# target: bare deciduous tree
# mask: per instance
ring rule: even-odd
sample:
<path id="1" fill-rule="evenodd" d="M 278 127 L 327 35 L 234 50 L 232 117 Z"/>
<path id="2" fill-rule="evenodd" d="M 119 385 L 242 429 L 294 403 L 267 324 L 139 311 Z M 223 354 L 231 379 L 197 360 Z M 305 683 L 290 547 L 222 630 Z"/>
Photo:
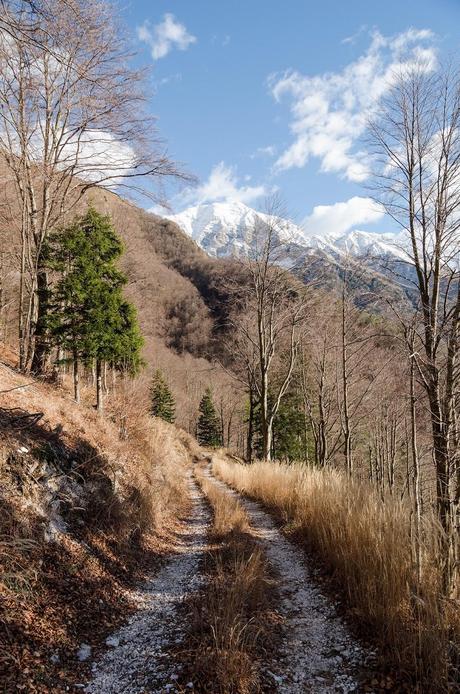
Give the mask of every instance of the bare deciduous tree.
<path id="1" fill-rule="evenodd" d="M 452 523 L 458 462 L 453 443 L 459 390 L 460 272 L 460 78 L 454 69 L 432 73 L 421 65 L 400 75 L 379 108 L 377 116 L 370 125 L 370 134 L 378 162 L 376 176 L 377 197 L 391 216 L 407 231 L 408 243 L 407 249 L 408 261 L 415 269 L 415 283 L 418 301 L 413 356 L 418 376 L 426 393 L 430 413 L 433 455 L 436 472 L 437 510 L 448 544 L 452 534 Z M 446 545 L 445 589 L 448 590 L 451 578 L 450 551 Z M 413 323 L 413 316 L 401 316 L 403 324 Z"/>
<path id="2" fill-rule="evenodd" d="M 262 454 L 265 459 L 271 459 L 274 421 L 282 400 L 289 388 L 298 356 L 303 326 L 307 317 L 309 293 L 306 287 L 295 281 L 291 273 L 292 261 L 289 255 L 289 239 L 285 237 L 285 225 L 279 213 L 277 200 L 269 202 L 267 214 L 256 218 L 253 231 L 253 251 L 244 263 L 246 282 L 235 288 L 235 295 L 238 299 L 240 315 L 244 314 L 244 319 L 235 321 L 233 325 L 236 334 L 239 354 L 243 357 L 244 373 L 251 396 L 255 395 L 260 411 Z"/>
<path id="3" fill-rule="evenodd" d="M 303 400 L 314 442 L 315 462 L 319 467 L 325 467 L 336 455 L 342 440 L 338 402 L 336 373 L 337 349 L 337 307 L 329 297 L 321 296 L 317 303 L 314 323 L 307 326 L 306 336 L 303 342 L 299 370 L 299 382 Z"/>
<path id="4" fill-rule="evenodd" d="M 48 0 L 44 3 L 22 3 L 3 1 L 5 27 L 0 24 L 0 149 L 15 184 L 19 200 L 18 214 L 22 216 L 22 275 L 29 274 L 28 306 L 20 305 L 21 369 L 28 365 L 38 372 L 43 370 L 47 354 L 43 323 L 48 283 L 42 250 L 48 231 L 62 221 L 91 187 L 100 186 L 117 191 L 127 189 L 154 197 L 164 177 L 180 175 L 177 168 L 168 158 L 158 137 L 154 121 L 145 111 L 145 73 L 130 67 L 131 54 L 115 18 L 113 6 L 103 0 Z"/>

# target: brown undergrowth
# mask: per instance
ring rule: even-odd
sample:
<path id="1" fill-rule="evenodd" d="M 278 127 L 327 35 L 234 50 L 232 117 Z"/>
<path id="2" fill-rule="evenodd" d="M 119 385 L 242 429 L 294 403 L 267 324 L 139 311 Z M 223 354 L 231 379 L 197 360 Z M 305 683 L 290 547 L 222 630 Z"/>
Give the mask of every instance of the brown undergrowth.
<path id="1" fill-rule="evenodd" d="M 348 612 L 360 626 L 363 633 L 379 647 L 387 664 L 412 680 L 411 691 L 427 693 L 458 691 L 458 651 L 460 640 L 460 617 L 458 603 L 443 598 L 441 592 L 441 566 L 439 560 L 439 529 L 435 518 L 424 518 L 421 578 L 418 582 L 413 558 L 410 511 L 401 500 L 394 498 L 384 501 L 365 483 L 351 481 L 338 471 L 313 469 L 305 466 L 260 462 L 250 465 L 239 464 L 223 456 L 215 459 L 213 472 L 232 487 L 264 503 L 282 522 L 285 530 L 303 544 L 308 551 L 314 551 L 333 577 L 336 586 L 340 587 Z"/>
<path id="2" fill-rule="evenodd" d="M 128 588 L 154 570 L 171 546 L 175 528 L 187 511 L 189 500 L 185 477 L 193 443 L 188 436 L 143 414 L 143 407 L 130 408 L 121 390 L 117 401 L 118 414 L 125 412 L 123 431 L 111 410 L 102 418 L 91 408 L 76 405 L 65 391 L 17 373 L 8 363 L 0 362 L 0 692 L 61 692 L 84 676 L 76 654 L 84 643 L 97 651 L 108 634 L 121 623 L 132 608 Z"/>
<path id="3" fill-rule="evenodd" d="M 203 466 L 196 467 L 196 477 L 212 509 L 213 520 L 209 535 L 211 549 L 204 560 L 205 585 L 203 590 L 187 607 L 190 616 L 190 626 L 185 648 L 186 670 L 183 677 L 193 680 L 196 691 L 218 694 L 246 694 L 270 690 L 269 684 L 263 681 L 260 665 L 265 654 L 273 649 L 280 626 L 280 618 L 273 607 L 276 603 L 276 581 L 270 570 L 262 548 L 250 530 L 247 514 L 239 502 L 207 476 Z"/>

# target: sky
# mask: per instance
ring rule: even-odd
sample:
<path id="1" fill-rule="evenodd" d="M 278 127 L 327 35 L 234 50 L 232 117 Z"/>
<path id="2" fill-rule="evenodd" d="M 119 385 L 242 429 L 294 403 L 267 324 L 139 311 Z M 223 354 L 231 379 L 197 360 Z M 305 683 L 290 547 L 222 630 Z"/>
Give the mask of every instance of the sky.
<path id="1" fill-rule="evenodd" d="M 264 209 L 267 197 L 276 192 L 291 218 L 313 234 L 355 228 L 371 231 L 392 231 L 390 222 L 369 198 L 369 174 L 363 136 L 366 116 L 386 89 L 397 65 L 421 59 L 431 70 L 442 60 L 456 55 L 460 47 L 460 0 L 347 0 L 323 0 L 316 2 L 301 0 L 133 0 L 121 6 L 122 18 L 129 27 L 141 64 L 152 66 L 150 109 L 158 118 L 158 129 L 168 144 L 169 154 L 199 179 L 196 186 L 168 190 L 169 202 L 174 213 L 200 203 L 237 200 L 257 209 Z"/>

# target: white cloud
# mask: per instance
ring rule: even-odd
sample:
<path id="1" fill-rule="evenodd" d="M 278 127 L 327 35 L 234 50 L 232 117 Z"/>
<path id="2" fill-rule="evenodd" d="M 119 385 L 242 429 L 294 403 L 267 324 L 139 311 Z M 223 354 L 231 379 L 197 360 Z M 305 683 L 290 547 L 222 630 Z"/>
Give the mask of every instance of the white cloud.
<path id="1" fill-rule="evenodd" d="M 354 44 L 359 37 L 363 32 L 367 31 L 367 25 L 361 25 L 357 31 L 353 34 L 346 37 L 340 42 L 343 44 Z"/>
<path id="2" fill-rule="evenodd" d="M 117 184 L 123 176 L 128 175 L 133 169 L 136 163 L 136 156 L 134 151 L 128 143 L 120 142 L 109 132 L 97 130 L 87 130 L 78 142 L 73 138 L 69 138 L 60 155 L 61 167 L 74 166 L 73 173 L 83 179 L 95 183 L 103 183 L 108 186 Z"/>
<path id="3" fill-rule="evenodd" d="M 319 205 L 314 207 L 312 213 L 303 220 L 302 226 L 307 236 L 333 234 L 338 237 L 354 227 L 358 225 L 372 223 L 381 220 L 384 216 L 384 212 L 383 208 L 367 197 L 363 197 L 355 196 L 344 202 L 340 202 L 330 205 Z"/>
<path id="4" fill-rule="evenodd" d="M 321 161 L 320 171 L 338 173 L 350 181 L 361 182 L 368 176 L 367 155 L 357 144 L 364 131 L 367 119 L 378 100 L 389 89 L 397 71 L 422 62 L 424 70 L 432 71 L 436 64 L 436 51 L 433 44 L 434 36 L 430 30 L 412 28 L 396 36 L 386 37 L 376 31 L 371 34 L 371 42 L 366 52 L 339 72 L 329 72 L 311 77 L 303 75 L 296 71 L 289 71 L 281 75 L 274 75 L 269 80 L 272 95 L 278 101 L 287 96 L 291 102 L 292 121 L 290 127 L 294 140 L 278 159 L 275 165 L 276 170 L 304 167 L 312 156 Z"/>
<path id="5" fill-rule="evenodd" d="M 204 203 L 224 201 L 237 201 L 248 204 L 272 192 L 267 189 L 264 185 L 257 185 L 253 186 L 241 184 L 234 167 L 227 166 L 223 161 L 213 167 L 207 180 L 195 188 L 188 188 L 178 195 L 173 202 L 173 206 L 182 208 L 190 206 Z"/>
<path id="6" fill-rule="evenodd" d="M 260 147 L 252 154 L 250 156 L 251 159 L 255 159 L 261 157 L 272 157 L 276 155 L 277 149 L 275 145 L 269 145 L 264 147 Z"/>
<path id="7" fill-rule="evenodd" d="M 196 37 L 189 33 L 184 25 L 178 22 L 172 13 L 166 13 L 162 22 L 152 27 L 149 21 L 145 21 L 142 25 L 137 28 L 137 32 L 139 40 L 147 44 L 151 50 L 152 58 L 155 60 L 165 57 L 169 52 L 175 48 L 183 51 L 188 49 L 190 45 L 196 42 Z"/>
<path id="8" fill-rule="evenodd" d="M 77 176 L 81 179 L 95 184 L 100 183 L 113 186 L 120 182 L 121 178 L 131 173 L 136 164 L 136 153 L 128 143 L 119 141 L 116 136 L 107 131 L 89 129 L 77 134 L 72 131 L 61 130 L 59 134 L 60 146 L 55 153 L 55 162 L 57 168 L 71 176 Z M 27 143 L 26 151 L 28 156 L 32 161 L 40 163 L 43 159 L 44 145 L 43 133 L 45 129 L 42 121 L 38 117 Z M 0 147 L 11 150 L 19 156 L 21 151 L 18 135 L 13 129 L 0 127 Z"/>

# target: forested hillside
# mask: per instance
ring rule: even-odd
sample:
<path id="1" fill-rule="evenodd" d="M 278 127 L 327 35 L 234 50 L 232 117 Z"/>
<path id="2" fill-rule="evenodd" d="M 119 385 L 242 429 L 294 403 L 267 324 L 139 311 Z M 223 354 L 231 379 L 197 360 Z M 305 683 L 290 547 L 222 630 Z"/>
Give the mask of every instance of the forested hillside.
<path id="1" fill-rule="evenodd" d="M 180 413 L 178 424 L 193 433 L 199 401 L 207 385 L 213 384 L 221 393 L 225 409 L 235 407 L 234 383 L 214 358 L 218 348 L 214 343 L 214 333 L 222 323 L 222 313 L 225 309 L 219 294 L 219 276 L 225 274 L 226 263 L 211 260 L 172 223 L 148 213 L 113 194 L 95 189 L 81 202 L 76 211 L 86 209 L 87 200 L 92 202 L 101 213 L 109 214 L 124 244 L 121 266 L 129 276 L 125 294 L 136 306 L 145 343 L 143 353 L 147 366 L 141 377 L 140 389 L 146 393 L 149 386 L 149 378 L 157 367 L 168 373 Z M 2 254 L 1 332 L 6 343 L 17 346 L 17 330 L 20 275 L 17 262 L 20 251 L 20 236 L 14 233 L 11 214 L 5 215 L 5 210 L 14 209 L 15 201 L 13 190 L 5 188 L 3 194 L 4 215 L 1 224 L 5 235 L 12 235 Z"/>

